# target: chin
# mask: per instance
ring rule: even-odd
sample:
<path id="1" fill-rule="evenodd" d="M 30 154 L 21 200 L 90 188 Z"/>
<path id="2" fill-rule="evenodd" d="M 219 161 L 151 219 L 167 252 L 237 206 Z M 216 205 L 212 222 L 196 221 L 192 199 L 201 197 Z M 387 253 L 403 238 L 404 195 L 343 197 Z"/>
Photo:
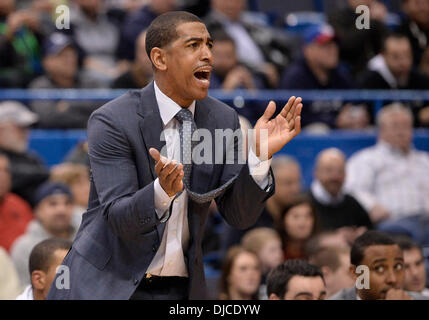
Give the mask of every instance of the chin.
<path id="1" fill-rule="evenodd" d="M 196 90 L 192 95 L 195 100 L 201 100 L 207 97 L 208 95 L 208 89 L 199 89 L 201 90 Z"/>

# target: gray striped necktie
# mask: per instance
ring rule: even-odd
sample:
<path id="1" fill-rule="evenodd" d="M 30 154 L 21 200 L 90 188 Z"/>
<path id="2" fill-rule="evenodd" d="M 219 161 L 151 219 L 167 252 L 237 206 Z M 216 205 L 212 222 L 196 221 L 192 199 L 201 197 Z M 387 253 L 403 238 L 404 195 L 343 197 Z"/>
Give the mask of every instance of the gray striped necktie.
<path id="1" fill-rule="evenodd" d="M 179 128 L 181 155 L 182 165 L 183 163 L 184 176 L 183 180 L 185 188 L 190 198 L 197 203 L 202 203 L 211 202 L 215 198 L 222 194 L 233 182 L 237 176 L 235 176 L 220 187 L 203 194 L 196 193 L 190 190 L 192 167 L 192 152 L 193 148 L 199 141 L 192 141 L 192 135 L 196 129 L 196 125 L 193 119 L 192 112 L 185 108 L 182 108 L 174 117 L 180 122 Z M 175 196 L 177 197 L 183 192 L 180 192 Z"/>

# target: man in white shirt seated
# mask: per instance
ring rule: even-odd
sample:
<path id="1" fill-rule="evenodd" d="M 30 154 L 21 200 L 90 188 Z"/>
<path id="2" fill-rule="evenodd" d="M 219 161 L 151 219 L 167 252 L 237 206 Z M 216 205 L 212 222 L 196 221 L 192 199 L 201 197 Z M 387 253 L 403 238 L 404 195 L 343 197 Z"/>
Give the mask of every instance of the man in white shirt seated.
<path id="1" fill-rule="evenodd" d="M 61 264 L 71 246 L 71 241 L 58 238 L 51 238 L 41 242 L 34 247 L 30 255 L 29 264 L 29 269 L 31 281 L 31 285 L 27 286 L 22 294 L 17 297 L 16 300 L 45 300 L 56 274 L 57 267 Z"/>
<path id="2" fill-rule="evenodd" d="M 394 103 L 383 108 L 377 116 L 377 123 L 379 127 L 379 135 L 377 144 L 361 151 L 351 157 L 347 165 L 347 177 L 346 188 L 353 194 L 369 213 L 373 223 L 379 223 L 378 228 L 387 232 L 404 233 L 412 237 L 419 242 L 424 242 L 424 227 L 429 215 L 429 176 L 429 154 L 414 148 L 412 144 L 413 128 L 412 112 L 399 103 Z"/>

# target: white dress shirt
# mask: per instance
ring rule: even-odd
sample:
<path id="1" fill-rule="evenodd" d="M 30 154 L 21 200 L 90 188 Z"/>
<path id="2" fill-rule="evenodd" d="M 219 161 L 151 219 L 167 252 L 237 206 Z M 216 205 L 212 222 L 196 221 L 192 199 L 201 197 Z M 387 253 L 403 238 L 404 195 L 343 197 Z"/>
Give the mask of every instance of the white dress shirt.
<path id="1" fill-rule="evenodd" d="M 185 189 L 180 196 L 174 200 L 171 216 L 167 222 L 165 228 L 160 246 L 154 258 L 148 268 L 147 273 L 160 276 L 178 276 L 187 277 L 188 273 L 184 255 L 189 246 L 189 232 L 187 210 L 188 212 L 188 197 Z M 180 162 L 180 138 L 178 130 L 180 124 L 174 117 L 181 109 L 181 107 L 161 91 L 154 81 L 155 94 L 161 117 L 164 127 L 164 131 L 167 153 L 167 158 Z M 268 185 L 269 181 L 268 172 L 272 160 L 260 161 L 252 151 L 249 151 L 249 157 L 248 161 L 250 173 L 257 184 L 263 189 Z M 154 183 L 154 198 L 155 210 L 160 220 L 166 213 L 174 197 L 169 197 L 161 186 L 158 177 Z M 195 100 L 188 108 L 194 116 L 195 108 Z"/>
<path id="2" fill-rule="evenodd" d="M 28 285 L 25 289 L 20 295 L 16 297 L 16 300 L 34 300 L 33 289 L 31 285 Z"/>
<path id="3" fill-rule="evenodd" d="M 386 143 L 380 140 L 375 146 L 362 150 L 348 160 L 347 169 L 346 189 L 350 191 L 359 201 L 367 211 L 370 211 L 375 204 L 380 204 L 387 209 L 393 219 L 397 219 L 415 215 L 429 214 L 429 154 L 412 148 L 406 154 Z"/>

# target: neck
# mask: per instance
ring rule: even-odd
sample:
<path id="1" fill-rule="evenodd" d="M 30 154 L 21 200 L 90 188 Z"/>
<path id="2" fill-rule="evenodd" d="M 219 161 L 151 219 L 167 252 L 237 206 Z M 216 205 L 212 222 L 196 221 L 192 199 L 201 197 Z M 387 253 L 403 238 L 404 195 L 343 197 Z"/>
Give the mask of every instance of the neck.
<path id="1" fill-rule="evenodd" d="M 249 294 L 249 295 L 242 293 L 234 289 L 230 289 L 229 292 L 229 300 L 252 300 L 252 295 Z"/>
<path id="2" fill-rule="evenodd" d="M 75 79 L 74 78 L 62 77 L 52 77 L 52 79 L 56 85 L 60 88 L 70 88 L 74 87 L 75 81 Z"/>
<path id="3" fill-rule="evenodd" d="M 33 288 L 33 299 L 36 300 L 45 300 L 45 297 L 42 291 L 38 290 Z"/>
<path id="4" fill-rule="evenodd" d="M 329 79 L 329 70 L 328 70 L 317 65 L 307 60 L 308 65 L 310 69 L 319 82 L 323 85 L 325 85 L 328 83 Z"/>
<path id="5" fill-rule="evenodd" d="M 402 87 L 403 87 L 407 86 L 409 79 L 409 78 L 408 74 L 403 74 L 399 75 L 395 75 L 395 77 L 399 86 Z"/>
<path id="6" fill-rule="evenodd" d="M 157 75 L 155 75 L 155 80 L 156 84 L 161 91 L 180 106 L 183 108 L 187 108 L 192 104 L 193 100 L 191 100 L 184 98 L 178 97 L 178 96 L 168 80 L 161 76 Z"/>
<path id="7" fill-rule="evenodd" d="M 70 230 L 62 231 L 55 231 L 49 230 L 48 233 L 54 237 L 59 238 L 68 239 L 70 238 L 71 234 Z"/>
<path id="8" fill-rule="evenodd" d="M 294 252 L 301 252 L 304 246 L 304 241 L 302 240 L 290 239 L 287 241 L 287 245 L 288 251 Z"/>

